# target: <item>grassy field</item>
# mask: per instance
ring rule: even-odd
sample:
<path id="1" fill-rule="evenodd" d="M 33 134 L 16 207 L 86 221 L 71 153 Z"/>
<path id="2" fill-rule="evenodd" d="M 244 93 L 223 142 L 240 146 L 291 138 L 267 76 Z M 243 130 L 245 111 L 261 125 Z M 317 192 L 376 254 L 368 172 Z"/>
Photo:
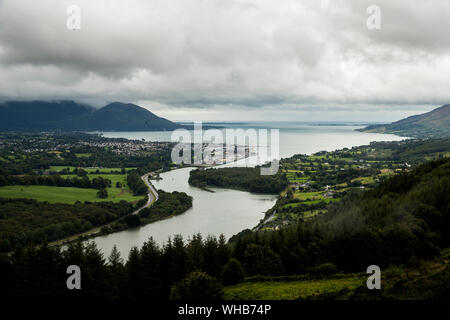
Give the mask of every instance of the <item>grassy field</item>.
<path id="1" fill-rule="evenodd" d="M 108 193 L 108 197 L 104 199 L 97 198 L 97 190 L 95 189 L 64 187 L 46 186 L 23 186 L 17 185 L 15 186 L 10 186 L 0 187 L 0 197 L 7 198 L 24 198 L 35 199 L 39 201 L 47 201 L 51 203 L 67 203 L 72 204 L 78 201 L 84 202 L 85 201 L 95 202 L 100 201 L 112 201 L 117 202 L 123 200 L 133 202 L 142 199 L 142 196 L 135 196 L 128 190 L 113 187 L 111 188 L 107 188 Z"/>
<path id="2" fill-rule="evenodd" d="M 101 173 L 102 172 L 121 171 L 122 168 L 81 168 L 84 170 L 89 173 L 95 173 L 98 169 Z M 72 166 L 50 166 L 50 168 L 49 170 L 54 172 L 58 172 L 66 168 L 67 168 L 71 171 L 72 171 L 76 168 Z M 136 168 L 124 168 L 127 170 L 131 170 Z"/>
<path id="3" fill-rule="evenodd" d="M 89 158 L 91 155 L 91 153 L 77 153 L 75 154 L 77 158 Z"/>
<path id="4" fill-rule="evenodd" d="M 287 281 L 247 282 L 236 285 L 224 288 L 224 296 L 225 300 L 283 300 L 310 299 L 317 295 L 329 293 L 338 292 L 345 288 L 352 290 L 364 284 L 366 279 L 358 275 L 351 275 L 348 277 L 337 279 L 314 280 L 300 281 Z"/>
<path id="5" fill-rule="evenodd" d="M 108 197 L 103 199 L 98 198 L 96 189 L 65 187 L 43 186 L 10 186 L 0 187 L 0 197 L 7 198 L 26 198 L 35 199 L 39 201 L 47 201 L 51 203 L 67 203 L 72 204 L 78 201 L 84 202 L 85 201 L 93 202 L 102 201 L 112 201 L 117 202 L 123 200 L 131 202 L 137 201 L 143 198 L 142 196 L 134 196 L 128 187 L 126 179 L 127 174 L 101 174 L 95 173 L 97 169 L 93 168 L 82 168 L 89 173 L 88 176 L 91 180 L 96 177 L 100 177 L 111 180 L 111 187 L 107 189 L 108 193 Z M 50 171 L 59 171 L 65 168 L 74 169 L 74 167 L 60 166 L 51 166 Z M 121 168 L 100 168 L 101 172 L 121 171 Z M 60 175 L 64 178 L 78 177 L 73 175 Z M 122 188 L 116 188 L 116 182 L 122 183 Z M 134 168 L 126 168 L 126 170 L 130 170 Z"/>
<path id="6" fill-rule="evenodd" d="M 304 200 L 310 199 L 313 200 L 318 200 L 323 199 L 322 192 L 318 191 L 319 192 L 303 192 L 297 191 L 295 192 L 294 193 L 294 197 L 295 199 Z"/>
<path id="7" fill-rule="evenodd" d="M 127 185 L 127 179 L 126 181 L 127 175 L 125 174 L 98 174 L 92 173 L 87 175 L 90 180 L 91 180 L 97 177 L 102 177 L 102 178 L 111 180 L 112 186 L 113 187 L 115 188 L 116 183 L 119 182 L 125 187 L 129 187 Z M 76 177 L 78 176 L 72 175 L 61 175 L 62 178 L 66 179 L 67 178 L 71 178 Z"/>
<path id="8" fill-rule="evenodd" d="M 358 181 L 362 183 L 363 184 L 371 184 L 375 183 L 375 181 L 374 177 L 370 177 L 372 176 L 368 177 L 359 177 L 351 180 L 351 182 Z"/>

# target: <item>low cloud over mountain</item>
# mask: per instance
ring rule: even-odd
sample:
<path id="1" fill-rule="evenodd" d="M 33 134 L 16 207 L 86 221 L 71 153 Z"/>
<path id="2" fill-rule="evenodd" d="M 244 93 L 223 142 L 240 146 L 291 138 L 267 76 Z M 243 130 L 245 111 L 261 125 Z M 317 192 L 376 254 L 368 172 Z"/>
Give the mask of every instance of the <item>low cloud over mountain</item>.
<path id="1" fill-rule="evenodd" d="M 448 86 L 450 82 L 450 2 L 446 0 L 419 1 L 397 0 L 380 0 L 375 3 L 381 8 L 381 30 L 369 30 L 366 26 L 367 8 L 374 1 L 362 0 L 319 1 L 315 0 L 295 1 L 243 0 L 221 1 L 173 0 L 169 1 L 145 0 L 124 1 L 110 0 L 88 1 L 45 0 L 41 1 L 3 0 L 0 4 L 0 99 L 72 99 L 102 106 L 108 101 L 141 101 L 143 105 L 172 118 L 215 117 L 240 110 L 249 115 L 256 110 L 265 110 L 269 119 L 302 118 L 317 112 L 324 118 L 390 120 L 434 108 L 450 101 Z M 67 7 L 73 3 L 81 8 L 81 30 L 72 31 L 66 28 Z"/>

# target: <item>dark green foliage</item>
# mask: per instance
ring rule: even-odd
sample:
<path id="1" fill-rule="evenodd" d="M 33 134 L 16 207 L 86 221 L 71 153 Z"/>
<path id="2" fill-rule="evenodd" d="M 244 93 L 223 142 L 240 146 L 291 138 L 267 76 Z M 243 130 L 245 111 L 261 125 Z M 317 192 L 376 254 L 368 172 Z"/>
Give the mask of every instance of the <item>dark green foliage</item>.
<path id="1" fill-rule="evenodd" d="M 282 264 L 287 274 L 306 273 L 311 268 L 326 263 L 332 263 L 341 271 L 360 272 L 369 265 L 376 264 L 383 268 L 393 264 L 408 264 L 412 258 L 427 259 L 436 255 L 440 249 L 450 246 L 450 210 L 449 206 L 450 188 L 450 159 L 443 159 L 424 164 L 408 173 L 394 176 L 371 191 L 348 196 L 339 203 L 328 206 L 328 213 L 277 232 L 247 233 L 233 239 L 235 246 L 233 255 L 243 262 L 247 273 L 254 274 L 265 271 L 261 266 L 261 248 L 267 246 L 280 256 Z"/>
<path id="2" fill-rule="evenodd" d="M 229 260 L 229 262 L 224 266 L 223 271 L 221 277 L 223 285 L 227 286 L 236 284 L 243 281 L 245 277 L 245 272 L 242 266 L 239 261 L 233 258 Z"/>
<path id="3" fill-rule="evenodd" d="M 190 172 L 189 183 L 194 186 L 200 187 L 202 188 L 208 186 L 224 187 L 241 189 L 257 193 L 266 193 L 273 194 L 278 193 L 284 189 L 288 184 L 285 174 L 280 173 L 273 175 L 261 175 L 260 168 L 251 168 L 235 167 L 237 168 L 201 169 L 193 170 Z"/>
<path id="4" fill-rule="evenodd" d="M 106 189 L 102 188 L 104 189 L 100 189 L 97 193 L 97 197 L 100 198 L 106 198 L 108 197 L 108 193 Z"/>
<path id="5" fill-rule="evenodd" d="M 219 299 L 222 293 L 220 285 L 216 279 L 220 274 L 222 267 L 229 258 L 228 247 L 225 253 L 221 247 L 224 241 L 212 237 L 204 241 L 200 238 L 185 242 L 181 236 L 177 235 L 173 240 L 169 240 L 163 248 L 159 247 L 151 237 L 140 249 L 134 248 L 129 253 L 128 260 L 125 264 L 115 246 L 106 261 L 93 242 L 85 244 L 78 242 L 71 243 L 64 251 L 57 248 L 51 248 L 44 244 L 38 248 L 17 248 L 11 255 L 0 256 L 0 279 L 2 283 L 0 291 L 0 296 L 21 298 L 28 297 L 64 297 L 88 299 L 93 297 L 111 299 L 138 299 L 143 301 L 156 300 L 167 300 L 170 295 L 170 289 L 177 282 L 182 283 L 190 299 Z M 67 290 L 66 283 L 67 275 L 66 270 L 69 265 L 78 265 L 81 270 L 81 282 L 82 290 Z M 197 261 L 198 256 L 209 258 L 211 250 L 217 257 L 211 261 L 212 265 L 216 264 L 216 270 L 220 270 L 218 275 L 208 275 L 202 271 L 210 263 L 206 260 Z M 196 245 L 199 251 L 195 255 L 192 249 Z"/>
<path id="6" fill-rule="evenodd" d="M 183 192 L 179 192 L 175 191 L 171 193 L 166 192 L 162 190 L 158 190 L 159 201 L 157 201 L 151 206 L 140 211 L 139 215 L 142 219 L 143 224 L 151 223 L 152 222 L 175 215 L 182 214 L 187 210 L 192 207 L 192 197 Z"/>
<path id="7" fill-rule="evenodd" d="M 130 227 L 131 228 L 140 226 L 140 224 L 141 224 L 139 215 L 135 214 L 130 214 L 132 215 L 128 215 L 123 218 L 128 227 Z"/>
<path id="8" fill-rule="evenodd" d="M 5 255 L 0 262 L 1 290 L 3 295 L 15 297 L 76 297 L 80 298 L 137 299 L 144 301 L 153 301 L 159 299 L 221 299 L 221 287 L 216 279 L 222 278 L 226 284 L 243 278 L 236 263 L 230 261 L 230 254 L 243 265 L 246 275 L 263 275 L 265 280 L 277 275 L 307 275 L 311 277 L 328 277 L 337 272 L 365 272 L 368 265 L 377 264 L 384 270 L 393 265 L 409 268 L 420 266 L 422 261 L 433 259 L 442 249 L 450 246 L 450 219 L 449 215 L 450 175 L 450 160 L 443 159 L 424 164 L 405 174 L 394 176 L 370 191 L 348 196 L 340 202 L 330 206 L 328 213 L 281 230 L 253 232 L 248 230 L 234 237 L 229 247 L 222 238 L 195 236 L 185 243 L 181 236 L 176 236 L 160 249 L 151 239 L 139 250 L 134 248 L 130 253 L 128 261 L 124 266 L 117 253 L 112 252 L 109 265 L 93 245 L 71 244 L 66 251 L 60 252 L 44 245 L 34 249 L 17 248 L 11 256 Z M 382 297 L 419 297 L 422 289 L 426 297 L 435 298 L 448 297 L 448 268 L 445 263 L 421 270 L 419 276 L 426 275 L 418 280 L 401 272 L 389 278 L 389 295 L 378 293 Z M 10 201 L 0 200 L 0 228 L 3 220 L 18 217 L 15 237 L 2 239 L 18 241 L 21 225 L 35 223 L 16 206 L 25 200 Z M 69 264 L 80 265 L 83 272 L 83 291 L 67 291 L 65 284 L 66 275 L 65 270 Z M 346 297 L 350 294 L 357 298 L 366 298 L 367 291 L 361 292 L 341 292 Z M 31 202 L 38 212 L 46 212 L 50 205 Z M 78 204 L 83 211 L 89 211 L 94 204 Z M 14 215 L 1 209 L 12 204 Z M 58 214 L 68 207 L 58 205 Z M 95 204 L 100 207 L 109 203 Z"/>
<path id="9" fill-rule="evenodd" d="M 103 189 L 111 186 L 111 180 L 100 177 L 96 177 L 91 180 L 85 175 L 80 178 L 75 176 L 73 177 L 62 178 L 60 175 L 25 175 L 21 176 L 15 175 L 11 175 L 9 176 L 0 176 L 0 186 L 13 185 L 41 185 L 63 187 L 91 188 L 99 189 Z"/>
<path id="10" fill-rule="evenodd" d="M 110 296 L 112 300 L 126 299 L 129 295 L 128 280 L 127 276 L 126 269 L 123 262 L 123 258 L 121 256 L 115 244 L 113 249 L 108 259 L 108 274 L 107 276 L 109 280 Z"/>
<path id="11" fill-rule="evenodd" d="M 316 267 L 310 268 L 308 271 L 308 273 L 314 276 L 329 276 L 334 274 L 338 272 L 336 265 L 332 263 L 325 263 Z"/>
<path id="12" fill-rule="evenodd" d="M 193 272 L 185 279 L 181 281 L 174 284 L 171 289 L 170 298 L 171 300 L 184 301 L 210 301 L 219 300 L 222 298 L 223 294 L 222 288 L 219 282 L 214 278 L 203 272 Z"/>
<path id="13" fill-rule="evenodd" d="M 85 177 L 87 176 L 88 172 L 81 168 L 78 168 L 76 172 L 77 175 L 81 177 Z"/>
<path id="14" fill-rule="evenodd" d="M 128 172 L 127 181 L 128 185 L 135 195 L 143 195 L 148 193 L 148 189 L 145 183 L 144 183 L 136 170 L 135 170 Z"/>
<path id="15" fill-rule="evenodd" d="M 108 202 L 65 204 L 53 204 L 27 199 L 0 199 L 0 247 L 3 252 L 11 250 L 16 245 L 38 244 L 47 241 L 51 241 L 88 230 L 94 227 L 102 225 L 117 219 L 132 212 L 133 208 L 132 204 L 125 201 L 117 202 L 119 203 Z"/>
<path id="16" fill-rule="evenodd" d="M 249 244 L 245 250 L 244 259 L 244 265 L 246 270 L 249 275 L 276 275 L 281 274 L 284 272 L 282 263 L 279 255 L 273 252 L 273 250 L 268 245 L 262 246 L 255 244 Z"/>
<path id="17" fill-rule="evenodd" d="M 151 237 L 143 246 L 140 250 L 133 248 L 129 255 L 129 258 L 126 267 L 130 281 L 130 290 L 134 298 L 147 298 L 159 300 L 162 299 L 167 299 L 168 292 L 164 292 L 164 287 L 167 287 L 162 278 L 162 271 L 164 267 L 162 264 L 163 252 L 155 243 Z"/>
<path id="18" fill-rule="evenodd" d="M 387 125 L 371 125 L 362 129 L 357 129 L 360 131 L 379 132 L 392 133 L 404 136 L 412 137 L 433 138 L 450 138 L 450 104 L 447 104 L 426 113 L 409 117 Z"/>

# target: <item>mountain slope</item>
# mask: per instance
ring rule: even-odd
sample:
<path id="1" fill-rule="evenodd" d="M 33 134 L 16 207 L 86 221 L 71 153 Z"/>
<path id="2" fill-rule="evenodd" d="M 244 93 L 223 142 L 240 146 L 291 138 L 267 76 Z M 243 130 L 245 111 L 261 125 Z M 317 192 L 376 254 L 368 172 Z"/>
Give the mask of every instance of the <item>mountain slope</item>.
<path id="1" fill-rule="evenodd" d="M 27 102 L 15 101 L 8 101 L 0 105 L 0 131 L 93 131 L 97 130 L 102 131 L 148 131 L 171 130 L 183 127 L 183 126 L 157 116 L 148 110 L 133 104 L 126 104 L 117 102 L 111 103 L 104 107 L 97 110 L 91 106 L 79 104 L 72 101 L 62 101 L 54 102 L 32 101 Z"/>
<path id="2" fill-rule="evenodd" d="M 97 130 L 103 130 L 108 131 L 112 130 L 121 131 L 172 130 L 182 127 L 181 126 L 163 118 L 157 116 L 146 109 L 145 109 L 133 104 L 127 104 L 116 102 L 107 105 L 93 113 L 89 120 L 88 126 Z"/>
<path id="3" fill-rule="evenodd" d="M 435 109 L 427 113 L 412 116 L 387 125 L 371 125 L 362 129 L 358 129 L 358 131 L 366 132 L 389 133 L 405 136 L 409 136 L 423 138 L 446 138 L 450 137 L 450 104 L 448 104 Z"/>
<path id="4" fill-rule="evenodd" d="M 31 101 L 27 102 L 19 101 L 9 101 L 0 105 L 0 130 L 29 131 L 34 131 L 38 130 L 47 131 L 60 130 L 66 128 L 72 128 L 75 123 L 78 123 L 78 126 L 83 127 L 86 125 L 82 122 L 95 110 L 92 107 L 76 103 L 72 101 L 51 102 L 37 101 Z"/>

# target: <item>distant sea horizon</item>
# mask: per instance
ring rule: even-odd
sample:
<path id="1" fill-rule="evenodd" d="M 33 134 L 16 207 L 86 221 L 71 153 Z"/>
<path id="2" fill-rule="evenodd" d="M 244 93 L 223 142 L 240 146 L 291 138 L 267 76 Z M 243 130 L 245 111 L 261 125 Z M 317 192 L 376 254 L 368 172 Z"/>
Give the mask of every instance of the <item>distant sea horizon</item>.
<path id="1" fill-rule="evenodd" d="M 203 125 L 210 126 L 224 126 L 231 125 L 229 126 L 243 125 L 247 127 L 250 125 L 256 125 L 270 127 L 276 127 L 273 125 L 278 124 L 284 128 L 289 125 L 294 125 L 298 124 L 314 126 L 363 126 L 383 124 L 389 124 L 389 122 L 383 122 L 361 121 L 289 121 L 285 120 L 269 121 L 253 121 L 249 120 L 245 121 L 229 121 L 209 120 L 201 121 Z M 174 120 L 173 122 L 183 125 L 192 125 L 197 120 Z"/>
<path id="2" fill-rule="evenodd" d="M 285 122 L 274 121 L 272 122 L 260 122 L 256 121 L 252 122 L 243 121 L 235 122 L 225 122 L 202 122 L 205 130 L 212 127 L 216 127 L 220 130 L 226 130 L 227 128 L 256 129 L 267 129 L 269 134 L 271 129 L 279 129 L 279 158 L 285 158 L 290 157 L 296 154 L 311 154 L 321 151 L 332 151 L 346 147 L 349 148 L 362 145 L 367 145 L 374 141 L 400 141 L 408 138 L 391 134 L 359 132 L 355 130 L 365 126 L 359 123 L 349 122 L 324 122 L 320 123 L 314 122 Z M 149 141 L 170 142 L 177 142 L 172 140 L 172 131 L 129 131 L 127 132 L 97 132 L 108 138 L 123 138 Z"/>

